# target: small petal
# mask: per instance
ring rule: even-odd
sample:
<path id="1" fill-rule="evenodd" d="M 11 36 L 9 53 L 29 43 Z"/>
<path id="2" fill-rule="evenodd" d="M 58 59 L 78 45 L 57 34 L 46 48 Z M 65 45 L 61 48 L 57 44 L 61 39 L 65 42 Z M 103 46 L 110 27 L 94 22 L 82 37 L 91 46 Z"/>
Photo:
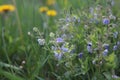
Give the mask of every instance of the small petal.
<path id="1" fill-rule="evenodd" d="M 108 49 L 105 49 L 103 52 L 103 56 L 107 56 L 108 53 Z"/>

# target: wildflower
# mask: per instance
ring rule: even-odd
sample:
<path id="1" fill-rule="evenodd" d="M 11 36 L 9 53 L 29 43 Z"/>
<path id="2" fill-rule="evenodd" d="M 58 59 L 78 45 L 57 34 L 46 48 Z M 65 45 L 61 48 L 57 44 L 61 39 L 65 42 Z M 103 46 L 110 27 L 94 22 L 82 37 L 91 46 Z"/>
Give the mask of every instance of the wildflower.
<path id="1" fill-rule="evenodd" d="M 105 49 L 109 49 L 109 44 L 103 44 L 103 46 Z"/>
<path id="2" fill-rule="evenodd" d="M 111 6 L 114 6 L 115 3 L 114 0 L 111 1 Z"/>
<path id="3" fill-rule="evenodd" d="M 50 32 L 50 37 L 54 38 L 53 37 L 56 35 L 52 32 Z"/>
<path id="4" fill-rule="evenodd" d="M 68 36 L 66 34 L 61 34 L 63 35 L 60 37 L 65 38 Z"/>
<path id="5" fill-rule="evenodd" d="M 71 22 L 71 18 L 70 20 L 69 16 L 66 17 L 66 22 Z"/>
<path id="6" fill-rule="evenodd" d="M 39 11 L 43 13 L 48 11 L 48 7 L 41 7 L 40 6 Z"/>
<path id="7" fill-rule="evenodd" d="M 20 69 L 24 69 L 23 68 L 22 64 L 21 66 L 19 66 Z"/>
<path id="8" fill-rule="evenodd" d="M 96 64 L 96 60 L 94 60 L 93 59 L 92 64 Z"/>
<path id="9" fill-rule="evenodd" d="M 15 6 L 11 5 L 6 5 L 8 4 L 5 5 L 1 5 L 0 8 L 0 13 L 4 13 L 11 12 L 15 10 Z"/>
<path id="10" fill-rule="evenodd" d="M 36 32 L 38 31 L 38 28 L 37 27 L 33 27 L 33 31 Z"/>
<path id="11" fill-rule="evenodd" d="M 89 10 L 90 14 L 93 15 L 94 9 L 95 8 L 90 7 Z"/>
<path id="12" fill-rule="evenodd" d="M 28 35 L 31 35 L 31 32 L 28 32 Z"/>
<path id="13" fill-rule="evenodd" d="M 103 56 L 107 56 L 108 53 L 108 49 L 105 49 L 103 52 Z"/>
<path id="14" fill-rule="evenodd" d="M 87 48 L 88 52 L 91 53 L 92 53 L 92 43 L 88 43 Z"/>
<path id="15" fill-rule="evenodd" d="M 27 61 L 22 61 L 22 64 L 25 64 L 26 62 Z"/>
<path id="16" fill-rule="evenodd" d="M 44 45 L 45 44 L 45 40 L 43 39 L 39 39 L 37 40 L 39 44 L 40 45 Z"/>
<path id="17" fill-rule="evenodd" d="M 88 27 L 88 25 L 84 25 L 84 28 L 87 29 Z"/>
<path id="18" fill-rule="evenodd" d="M 104 18 L 102 22 L 103 22 L 104 25 L 108 25 L 110 22 L 111 21 L 107 18 Z"/>
<path id="19" fill-rule="evenodd" d="M 118 32 L 114 32 L 113 34 L 115 39 L 116 37 L 117 39 L 118 33 Z"/>
<path id="20" fill-rule="evenodd" d="M 74 16 L 72 20 L 74 22 L 76 22 L 77 18 Z"/>
<path id="21" fill-rule="evenodd" d="M 97 20 L 98 18 L 98 14 L 96 13 L 92 14 L 94 15 L 94 19 Z"/>
<path id="22" fill-rule="evenodd" d="M 62 45 L 61 50 L 64 52 L 69 52 L 69 50 L 68 46 L 69 48 L 68 43 L 66 43 Z"/>
<path id="23" fill-rule="evenodd" d="M 61 48 L 63 52 L 68 52 L 69 50 L 70 49 L 63 46 Z"/>
<path id="24" fill-rule="evenodd" d="M 119 42 L 118 40 L 117 45 L 120 46 L 120 41 Z"/>
<path id="25" fill-rule="evenodd" d="M 117 50 L 118 46 L 116 45 L 114 45 L 113 48 L 114 51 Z"/>
<path id="26" fill-rule="evenodd" d="M 88 43 L 88 46 L 92 46 L 92 43 Z"/>
<path id="27" fill-rule="evenodd" d="M 61 59 L 63 55 L 63 52 L 62 54 L 60 50 L 56 50 L 55 52 L 54 50 L 54 55 L 57 60 L 61 60 Z"/>
<path id="28" fill-rule="evenodd" d="M 79 17 L 77 21 L 78 21 L 79 24 L 80 22 L 80 18 Z"/>
<path id="29" fill-rule="evenodd" d="M 46 4 L 47 2 L 47 5 L 54 5 L 55 4 L 55 0 L 47 0 Z"/>
<path id="30" fill-rule="evenodd" d="M 112 75 L 112 78 L 117 79 L 119 79 L 120 77 L 116 75 Z"/>
<path id="31" fill-rule="evenodd" d="M 83 57 L 83 53 L 82 52 L 78 54 L 78 57 L 81 58 Z"/>
<path id="32" fill-rule="evenodd" d="M 63 39 L 59 37 L 59 38 L 56 39 L 57 44 L 58 43 L 61 43 L 65 41 Z"/>
<path id="33" fill-rule="evenodd" d="M 114 15 L 110 14 L 109 17 L 111 19 L 116 20 L 116 17 Z"/>
<path id="34" fill-rule="evenodd" d="M 96 11 L 100 11 L 102 7 L 103 6 L 98 5 L 95 9 Z"/>
<path id="35" fill-rule="evenodd" d="M 54 46 L 51 46 L 52 51 L 53 50 L 54 50 L 58 49 Z"/>
<path id="36" fill-rule="evenodd" d="M 56 16 L 57 14 L 58 13 L 54 10 L 48 10 L 47 13 L 48 16 Z"/>

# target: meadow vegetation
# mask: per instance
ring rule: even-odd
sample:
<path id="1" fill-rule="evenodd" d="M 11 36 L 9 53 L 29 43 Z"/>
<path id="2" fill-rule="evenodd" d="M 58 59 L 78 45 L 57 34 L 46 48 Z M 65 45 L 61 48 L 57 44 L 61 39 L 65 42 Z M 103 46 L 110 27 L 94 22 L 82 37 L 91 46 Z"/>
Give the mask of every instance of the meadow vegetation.
<path id="1" fill-rule="evenodd" d="M 1 36 L 0 43 L 0 80 L 120 80 L 120 22 L 120 1 L 118 0 L 0 0 L 0 38 Z"/>

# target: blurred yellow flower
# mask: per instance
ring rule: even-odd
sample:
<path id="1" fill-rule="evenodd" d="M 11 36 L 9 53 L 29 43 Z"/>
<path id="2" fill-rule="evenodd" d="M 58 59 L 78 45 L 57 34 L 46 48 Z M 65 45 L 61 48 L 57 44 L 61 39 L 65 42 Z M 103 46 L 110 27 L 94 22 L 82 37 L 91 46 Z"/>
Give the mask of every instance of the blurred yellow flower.
<path id="1" fill-rule="evenodd" d="M 4 5 L 1 5 L 0 8 L 0 13 L 5 13 L 11 11 L 11 12 L 15 10 L 15 6 L 11 5 L 6 5 L 8 4 Z"/>
<path id="2" fill-rule="evenodd" d="M 47 2 L 47 5 L 54 5 L 55 4 L 55 0 L 47 0 L 46 4 Z"/>
<path id="3" fill-rule="evenodd" d="M 48 16 L 56 16 L 57 14 L 58 13 L 54 10 L 48 10 L 47 13 Z"/>
<path id="4" fill-rule="evenodd" d="M 43 12 L 47 12 L 48 11 L 48 7 L 41 7 L 40 6 L 39 11 L 43 13 Z"/>

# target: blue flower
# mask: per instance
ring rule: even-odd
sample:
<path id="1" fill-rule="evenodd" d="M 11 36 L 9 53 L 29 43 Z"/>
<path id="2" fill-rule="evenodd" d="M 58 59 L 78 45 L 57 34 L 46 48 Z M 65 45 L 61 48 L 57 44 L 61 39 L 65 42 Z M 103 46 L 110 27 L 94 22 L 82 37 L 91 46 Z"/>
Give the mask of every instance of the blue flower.
<path id="1" fill-rule="evenodd" d="M 92 43 L 90 42 L 89 41 L 88 46 L 92 46 Z"/>
<path id="2" fill-rule="evenodd" d="M 54 55 L 57 60 L 61 60 L 61 59 L 63 55 L 62 53 L 57 53 L 59 52 L 54 51 Z"/>
<path id="3" fill-rule="evenodd" d="M 111 21 L 107 18 L 104 18 L 102 22 L 103 22 L 104 25 L 108 25 L 110 22 Z"/>
<path id="4" fill-rule="evenodd" d="M 61 50 L 64 52 L 68 52 L 69 50 L 69 49 L 63 46 L 62 45 Z"/>
<path id="5" fill-rule="evenodd" d="M 92 43 L 88 43 L 87 48 L 88 52 L 91 53 L 92 53 Z"/>
<path id="6" fill-rule="evenodd" d="M 113 34 L 115 39 L 116 37 L 117 39 L 118 33 L 118 32 L 114 32 Z"/>
<path id="7" fill-rule="evenodd" d="M 120 41 L 118 41 L 117 44 L 117 46 L 120 46 Z"/>
<path id="8" fill-rule="evenodd" d="M 102 46 L 106 49 L 109 49 L 109 44 L 105 44 Z"/>
<path id="9" fill-rule="evenodd" d="M 70 22 L 71 20 L 68 15 L 66 18 L 66 22 Z"/>
<path id="10" fill-rule="evenodd" d="M 59 37 L 59 38 L 56 39 L 57 44 L 58 43 L 61 43 L 65 41 L 63 39 Z"/>
<path id="11" fill-rule="evenodd" d="M 117 50 L 118 46 L 116 45 L 114 45 L 113 48 L 114 51 Z"/>
<path id="12" fill-rule="evenodd" d="M 108 49 L 105 49 L 103 52 L 103 56 L 107 56 L 108 53 Z"/>
<path id="13" fill-rule="evenodd" d="M 78 21 L 79 24 L 80 22 L 80 18 L 76 21 Z"/>
<path id="14" fill-rule="evenodd" d="M 75 22 L 77 21 L 75 20 L 77 20 L 75 16 L 74 16 L 72 21 Z"/>
<path id="15" fill-rule="evenodd" d="M 78 54 L 78 58 L 82 58 L 83 57 L 83 53 L 82 52 Z"/>

